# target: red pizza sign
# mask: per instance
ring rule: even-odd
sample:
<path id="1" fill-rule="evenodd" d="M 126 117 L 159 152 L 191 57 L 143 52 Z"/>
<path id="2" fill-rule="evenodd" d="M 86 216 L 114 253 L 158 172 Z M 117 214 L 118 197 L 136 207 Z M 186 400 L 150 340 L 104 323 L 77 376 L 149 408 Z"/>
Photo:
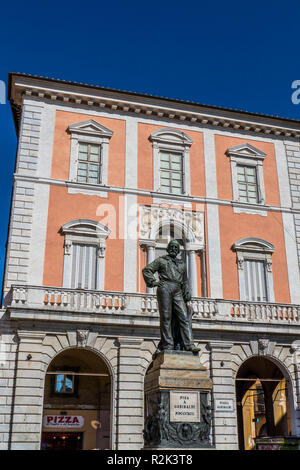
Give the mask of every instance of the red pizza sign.
<path id="1" fill-rule="evenodd" d="M 43 420 L 43 426 L 46 427 L 57 427 L 78 428 L 83 426 L 84 424 L 84 418 L 81 416 L 59 415 L 44 415 Z"/>

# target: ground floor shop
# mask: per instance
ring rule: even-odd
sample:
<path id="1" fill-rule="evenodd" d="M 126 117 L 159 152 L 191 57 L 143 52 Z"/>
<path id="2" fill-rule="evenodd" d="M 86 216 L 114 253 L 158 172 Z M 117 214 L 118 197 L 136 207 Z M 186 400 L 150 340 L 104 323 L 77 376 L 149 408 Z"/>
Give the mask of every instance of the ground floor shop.
<path id="1" fill-rule="evenodd" d="M 1 449 L 78 450 L 103 449 L 129 450 L 140 449 L 144 446 L 143 434 L 145 414 L 144 385 L 146 374 L 150 367 L 158 339 L 146 334 L 138 336 L 123 329 L 124 335 L 116 335 L 114 330 L 102 332 L 94 328 L 70 328 L 63 330 L 51 325 L 43 330 L 36 325 L 31 328 L 20 327 L 16 330 L 3 330 L 1 339 L 5 346 L 7 361 L 3 361 L 3 378 L 1 382 L 2 420 Z M 258 441 L 269 437 L 281 439 L 300 436 L 299 395 L 299 349 L 294 337 L 275 335 L 264 335 L 263 339 L 256 333 L 249 335 L 199 331 L 195 335 L 196 343 L 200 349 L 199 360 L 207 369 L 213 385 L 209 398 L 211 409 L 211 443 L 217 449 L 256 449 Z"/>

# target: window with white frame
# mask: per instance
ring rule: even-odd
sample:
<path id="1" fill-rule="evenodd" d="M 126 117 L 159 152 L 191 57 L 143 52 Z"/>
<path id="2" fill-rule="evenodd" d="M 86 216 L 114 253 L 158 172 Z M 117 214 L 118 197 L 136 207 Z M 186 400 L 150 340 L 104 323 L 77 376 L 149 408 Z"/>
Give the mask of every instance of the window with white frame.
<path id="1" fill-rule="evenodd" d="M 156 130 L 151 134 L 149 138 L 153 145 L 153 185 L 154 191 L 179 195 L 183 194 L 185 195 L 190 194 L 190 169 L 189 156 L 190 150 L 193 140 L 184 132 L 167 128 Z"/>
<path id="2" fill-rule="evenodd" d="M 166 152 L 160 152 L 160 187 L 163 192 L 178 194 L 183 194 L 183 176 L 182 159 L 182 155 L 174 153 Z"/>
<path id="3" fill-rule="evenodd" d="M 98 253 L 99 247 L 96 245 L 76 243 L 73 243 L 72 250 L 73 248 L 72 259 L 72 267 L 71 288 L 92 289 L 96 289 L 97 285 L 97 277 Z"/>
<path id="4" fill-rule="evenodd" d="M 253 166 L 237 165 L 237 177 L 239 200 L 240 202 L 259 203 L 258 196 L 257 177 L 256 172 L 256 168 Z"/>
<path id="5" fill-rule="evenodd" d="M 263 205 L 266 203 L 265 196 L 265 191 L 263 173 L 263 162 L 267 154 L 248 143 L 244 143 L 227 149 L 226 154 L 230 159 L 232 181 L 233 201 L 251 204 L 258 204 Z"/>
<path id="6" fill-rule="evenodd" d="M 107 185 L 108 169 L 108 147 L 109 141 L 113 134 L 112 131 L 94 120 L 89 120 L 69 125 L 68 130 L 71 136 L 70 166 L 69 173 L 69 180 L 73 182 L 84 183 L 91 185 Z"/>
<path id="7" fill-rule="evenodd" d="M 110 232 L 108 228 L 96 221 L 85 219 L 77 219 L 64 224 L 61 229 L 61 234 L 65 236 L 64 250 L 63 286 L 68 288 L 96 290 L 104 290 L 105 251 L 106 245 L 106 240 Z"/>
<path id="8" fill-rule="evenodd" d="M 101 169 L 101 157 L 100 152 L 101 146 L 99 145 L 79 142 L 79 149 L 77 175 L 77 181 L 86 183 L 97 184 L 101 183 L 101 178 L 102 174 Z"/>
<path id="9" fill-rule="evenodd" d="M 256 238 L 244 238 L 235 243 L 232 248 L 237 253 L 237 259 L 239 286 L 240 298 L 241 300 L 262 302 L 268 301 L 275 302 L 274 293 L 272 269 L 272 255 L 274 251 L 274 246 L 270 243 L 264 240 Z"/>

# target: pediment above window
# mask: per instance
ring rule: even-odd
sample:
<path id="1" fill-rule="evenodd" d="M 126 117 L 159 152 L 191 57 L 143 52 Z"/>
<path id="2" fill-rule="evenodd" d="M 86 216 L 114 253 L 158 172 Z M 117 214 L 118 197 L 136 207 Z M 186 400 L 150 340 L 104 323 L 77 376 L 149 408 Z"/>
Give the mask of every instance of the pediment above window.
<path id="1" fill-rule="evenodd" d="M 61 232 L 62 234 L 86 236 L 95 237 L 105 239 L 108 237 L 111 231 L 107 227 L 100 223 L 96 221 L 88 219 L 79 219 L 68 222 L 61 227 Z"/>
<path id="2" fill-rule="evenodd" d="M 91 136 L 111 138 L 112 134 L 113 136 L 113 131 L 112 131 L 99 123 L 92 119 L 88 119 L 90 120 L 83 121 L 69 125 L 68 129 L 71 134 L 73 133 L 76 134 Z"/>
<path id="3" fill-rule="evenodd" d="M 274 246 L 269 242 L 265 240 L 257 238 L 243 238 L 236 242 L 232 247 L 233 251 L 258 252 L 273 253 L 274 251 Z"/>
<path id="4" fill-rule="evenodd" d="M 266 153 L 263 152 L 259 149 L 248 143 L 244 143 L 239 145 L 228 148 L 226 152 L 226 155 L 230 157 L 247 158 L 252 158 L 256 160 L 262 160 L 266 157 Z"/>
<path id="5" fill-rule="evenodd" d="M 193 141 L 185 132 L 177 130 L 175 130 L 167 128 L 168 129 L 160 129 L 156 131 L 153 132 L 150 136 L 150 140 L 153 142 L 164 144 L 164 143 L 185 146 L 191 146 L 193 142 Z"/>

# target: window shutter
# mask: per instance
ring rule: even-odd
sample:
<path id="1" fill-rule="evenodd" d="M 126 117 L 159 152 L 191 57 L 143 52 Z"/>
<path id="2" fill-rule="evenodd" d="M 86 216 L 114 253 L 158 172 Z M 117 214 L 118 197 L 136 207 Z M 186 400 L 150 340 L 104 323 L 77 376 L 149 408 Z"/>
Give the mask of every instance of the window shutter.
<path id="1" fill-rule="evenodd" d="M 264 261 L 245 260 L 245 278 L 246 296 L 246 300 L 253 301 L 267 301 L 266 275 L 265 272 L 265 265 Z"/>
<path id="2" fill-rule="evenodd" d="M 92 290 L 96 289 L 97 275 L 97 260 L 98 258 L 97 253 L 98 249 L 95 245 L 91 245 L 75 244 L 74 242 L 73 246 L 72 269 L 72 273 L 71 288 L 77 288 L 88 289 Z"/>

